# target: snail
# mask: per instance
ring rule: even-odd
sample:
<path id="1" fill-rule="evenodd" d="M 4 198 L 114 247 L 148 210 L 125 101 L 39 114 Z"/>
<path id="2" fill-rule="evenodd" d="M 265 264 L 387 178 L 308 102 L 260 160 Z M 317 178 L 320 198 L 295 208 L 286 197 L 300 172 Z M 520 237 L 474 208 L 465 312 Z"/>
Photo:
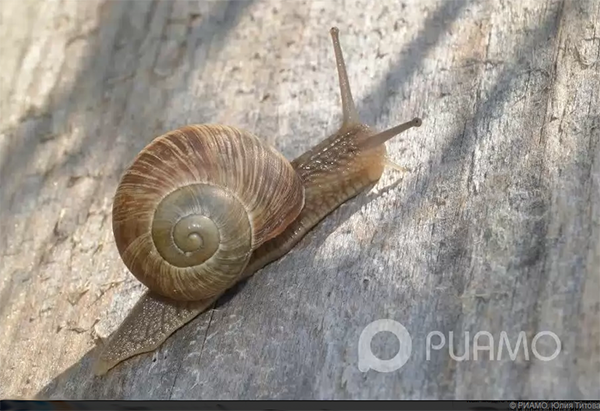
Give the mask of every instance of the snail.
<path id="1" fill-rule="evenodd" d="M 422 125 L 419 117 L 379 133 L 360 121 L 352 96 L 339 39 L 339 31 L 335 27 L 330 30 L 340 86 L 343 120 L 339 130 L 291 162 L 251 133 L 231 126 L 208 124 L 186 126 L 157 137 L 139 153 L 122 177 L 113 201 L 113 230 L 118 251 L 129 271 L 148 288 L 119 327 L 104 344 L 94 366 L 95 373 L 100 376 L 129 357 L 155 350 L 174 332 L 210 307 L 225 291 L 291 250 L 310 230 L 335 209 L 379 180 L 385 167 L 404 169 L 387 158 L 385 142 L 408 129 Z"/>

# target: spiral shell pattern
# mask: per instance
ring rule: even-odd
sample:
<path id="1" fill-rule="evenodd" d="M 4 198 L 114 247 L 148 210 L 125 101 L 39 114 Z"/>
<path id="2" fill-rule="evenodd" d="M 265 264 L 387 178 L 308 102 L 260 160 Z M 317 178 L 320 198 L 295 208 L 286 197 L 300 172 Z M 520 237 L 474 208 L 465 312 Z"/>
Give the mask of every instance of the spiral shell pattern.
<path id="1" fill-rule="evenodd" d="M 124 174 L 115 196 L 113 206 L 113 229 L 118 250 L 125 264 L 135 277 L 152 290 L 164 296 L 178 300 L 193 301 L 215 296 L 234 284 L 245 267 L 253 251 L 266 241 L 281 233 L 298 215 L 304 206 L 304 190 L 300 179 L 290 164 L 282 155 L 250 133 L 232 127 L 219 125 L 195 125 L 179 128 L 155 139 L 136 158 Z"/>

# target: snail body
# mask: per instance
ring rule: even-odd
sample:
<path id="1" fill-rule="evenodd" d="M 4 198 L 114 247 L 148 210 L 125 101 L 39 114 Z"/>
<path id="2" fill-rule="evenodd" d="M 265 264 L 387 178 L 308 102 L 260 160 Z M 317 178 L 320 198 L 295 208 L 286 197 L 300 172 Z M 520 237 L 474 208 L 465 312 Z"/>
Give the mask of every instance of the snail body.
<path id="1" fill-rule="evenodd" d="M 117 188 L 113 208 L 113 229 L 118 250 L 126 266 L 148 289 L 102 349 L 95 365 L 96 374 L 101 375 L 127 358 L 156 349 L 174 332 L 212 305 L 226 290 L 288 252 L 316 225 L 336 208 L 379 180 L 385 167 L 402 168 L 388 159 L 384 142 L 406 130 L 421 125 L 419 118 L 378 133 L 360 122 L 352 97 L 336 28 L 330 30 L 333 42 L 341 92 L 343 122 L 339 130 L 291 162 L 251 133 L 233 127 L 218 125 L 195 125 L 183 127 L 156 138 L 136 157 Z"/>

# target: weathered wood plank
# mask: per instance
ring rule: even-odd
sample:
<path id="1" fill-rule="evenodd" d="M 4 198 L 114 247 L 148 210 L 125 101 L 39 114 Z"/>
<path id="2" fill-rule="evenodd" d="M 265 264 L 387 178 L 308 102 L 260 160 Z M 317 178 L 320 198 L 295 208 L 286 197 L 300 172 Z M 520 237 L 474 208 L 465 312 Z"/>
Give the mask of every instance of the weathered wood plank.
<path id="1" fill-rule="evenodd" d="M 85 398 L 233 398 L 237 399 L 426 398 L 600 398 L 600 37 L 600 1 L 456 2 L 396 2 L 254 1 L 232 2 L 63 1 L 47 2 L 7 0 L 0 4 L 0 315 L 0 397 Z M 125 270 L 111 238 L 110 207 L 118 179 L 135 154 L 155 136 L 186 123 L 217 122 L 248 128 L 279 149 L 287 158 L 294 158 L 336 128 L 341 116 L 334 63 L 328 29 L 338 25 L 355 97 L 364 122 L 382 128 L 421 115 L 424 125 L 387 145 L 393 159 L 414 170 L 404 176 L 390 170 L 373 190 L 342 206 L 281 260 L 269 266 L 173 336 L 157 352 L 132 359 L 102 378 L 92 377 L 91 366 L 96 334 L 106 336 L 117 327 L 143 290 Z M 401 322 L 412 335 L 412 356 L 401 369 L 390 373 L 358 370 L 358 338 L 367 323 L 386 317 Z M 490 361 L 486 351 L 473 360 L 473 338 L 481 330 L 492 334 L 496 351 L 504 330 L 513 346 L 522 330 L 530 342 L 539 331 L 555 332 L 562 344 L 560 355 L 551 361 L 525 360 L 522 350 L 513 362 L 505 351 L 501 361 Z M 431 331 L 453 332 L 457 355 L 471 342 L 469 361 L 454 361 L 446 347 L 427 356 L 425 342 Z M 382 358 L 391 358 L 399 348 L 397 339 L 382 333 L 373 338 L 373 351 Z M 556 347 L 549 336 L 540 338 L 537 351 L 548 357 Z"/>

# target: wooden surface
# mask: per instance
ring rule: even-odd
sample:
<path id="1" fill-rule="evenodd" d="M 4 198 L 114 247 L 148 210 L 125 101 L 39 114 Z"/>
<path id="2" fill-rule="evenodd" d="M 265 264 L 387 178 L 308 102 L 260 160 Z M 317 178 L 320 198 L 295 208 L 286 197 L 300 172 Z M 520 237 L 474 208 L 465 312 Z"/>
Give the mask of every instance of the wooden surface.
<path id="1" fill-rule="evenodd" d="M 0 397 L 94 399 L 357 399 L 600 398 L 600 1 L 434 2 L 245 1 L 241 2 L 59 1 L 3 0 L 0 9 Z M 292 159 L 336 129 L 341 113 L 329 27 L 339 26 L 353 91 L 363 120 L 380 129 L 421 115 L 424 125 L 387 144 L 391 158 L 413 170 L 405 175 L 387 170 L 377 186 L 338 209 L 282 259 L 265 268 L 167 341 L 156 353 L 136 357 L 99 379 L 90 373 L 96 339 L 114 331 L 143 290 L 121 263 L 112 239 L 110 209 L 119 176 L 137 152 L 158 134 L 188 123 L 218 122 L 250 129 Z M 498 345 L 503 330 L 513 344 L 522 330 L 529 340 L 544 330 L 557 334 L 562 352 L 552 361 L 507 357 L 490 361 L 486 351 L 476 360 L 454 361 L 446 348 L 426 356 L 426 336 L 430 331 L 453 332 L 458 354 L 478 331 L 489 331 Z M 401 369 L 390 373 L 358 370 L 358 337 L 368 323 L 385 317 L 401 322 L 412 335 L 412 356 Z M 383 359 L 393 357 L 400 343 L 390 333 L 375 336 L 372 350 Z M 549 356 L 557 346 L 546 336 L 536 344 L 540 354 Z"/>

